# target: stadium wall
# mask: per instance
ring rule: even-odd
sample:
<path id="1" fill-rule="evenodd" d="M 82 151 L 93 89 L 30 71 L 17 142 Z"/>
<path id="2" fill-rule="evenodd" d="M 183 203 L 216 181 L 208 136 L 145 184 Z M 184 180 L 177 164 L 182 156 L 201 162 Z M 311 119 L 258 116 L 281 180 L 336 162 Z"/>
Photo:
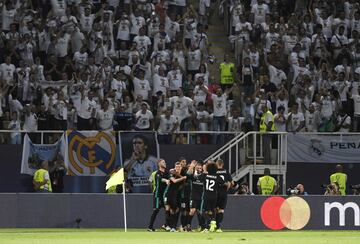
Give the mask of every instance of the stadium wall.
<path id="1" fill-rule="evenodd" d="M 0 192 L 32 192 L 32 177 L 27 175 L 20 174 L 22 149 L 22 145 L 0 145 L 0 153 L 1 157 L 0 162 L 1 167 L 0 180 Z M 334 170 L 335 165 L 331 163 L 293 163 L 289 162 L 287 174 L 287 187 L 294 187 L 299 183 L 303 183 L 308 194 L 323 194 L 322 184 L 327 184 L 329 181 L 329 176 Z M 199 159 L 204 158 L 218 149 L 219 145 L 160 145 L 160 150 L 161 156 L 167 160 L 169 167 L 172 167 L 174 163 L 181 155 L 189 159 Z M 72 193 L 100 193 L 104 192 L 104 187 L 106 178 L 102 177 L 66 177 L 64 181 L 65 187 L 63 192 Z M 360 184 L 360 164 L 344 164 L 344 170 L 348 175 L 348 184 Z M 255 185 L 258 179 L 255 176 L 254 183 Z M 347 193 L 351 193 L 350 188 Z"/>
<path id="2" fill-rule="evenodd" d="M 304 198 L 294 197 L 288 198 L 279 196 L 266 198 L 261 196 L 230 196 L 223 223 L 223 229 L 248 230 L 295 230 L 299 229 L 316 230 L 358 230 L 360 226 L 359 215 L 360 197 L 340 197 L 309 196 Z M 77 228 L 76 219 L 81 220 L 79 228 L 123 228 L 123 202 L 122 195 L 92 194 L 40 194 L 18 193 L 1 193 L 0 198 L 0 228 Z M 127 196 L 127 212 L 128 228 L 146 228 L 152 209 L 152 196 L 148 194 L 133 194 Z M 164 215 L 161 211 L 155 225 L 158 229 L 164 222 Z M 193 226 L 198 225 L 194 220 Z"/>

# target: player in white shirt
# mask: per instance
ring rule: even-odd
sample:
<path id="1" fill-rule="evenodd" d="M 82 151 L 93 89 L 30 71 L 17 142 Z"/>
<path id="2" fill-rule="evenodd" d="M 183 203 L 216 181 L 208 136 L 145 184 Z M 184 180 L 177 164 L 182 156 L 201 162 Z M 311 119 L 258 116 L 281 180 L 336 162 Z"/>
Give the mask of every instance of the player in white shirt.
<path id="1" fill-rule="evenodd" d="M 102 109 L 100 109 L 97 113 L 97 121 L 98 129 L 103 130 L 111 130 L 113 129 L 114 111 L 114 110 L 109 108 L 109 102 L 108 100 L 104 100 L 102 105 Z"/>
<path id="2" fill-rule="evenodd" d="M 294 104 L 291 109 L 291 111 L 288 115 L 287 122 L 287 131 L 292 132 L 298 132 L 302 130 L 305 125 L 305 119 L 303 113 L 299 112 L 298 104 Z"/>
<path id="3" fill-rule="evenodd" d="M 144 102 L 141 105 L 141 110 L 138 111 L 135 115 L 135 121 L 136 119 L 135 125 L 135 129 L 138 130 L 152 130 L 153 128 L 153 120 L 154 118 L 152 113 L 148 108 L 148 104 Z"/>

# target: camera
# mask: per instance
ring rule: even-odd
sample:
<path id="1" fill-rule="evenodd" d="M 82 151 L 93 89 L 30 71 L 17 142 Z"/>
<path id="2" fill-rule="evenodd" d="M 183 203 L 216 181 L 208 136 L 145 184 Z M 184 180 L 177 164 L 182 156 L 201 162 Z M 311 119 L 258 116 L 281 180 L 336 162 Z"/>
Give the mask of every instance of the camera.
<path id="1" fill-rule="evenodd" d="M 287 195 L 298 195 L 300 192 L 300 190 L 295 187 L 296 188 L 291 188 L 291 187 L 286 190 Z"/>

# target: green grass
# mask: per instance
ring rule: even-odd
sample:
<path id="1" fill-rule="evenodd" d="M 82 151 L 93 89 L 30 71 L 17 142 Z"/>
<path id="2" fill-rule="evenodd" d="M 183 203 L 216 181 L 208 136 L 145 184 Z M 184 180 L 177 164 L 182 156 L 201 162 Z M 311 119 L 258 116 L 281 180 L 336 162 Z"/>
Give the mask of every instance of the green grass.
<path id="1" fill-rule="evenodd" d="M 105 244 L 109 243 L 124 244 L 131 244 L 135 243 L 148 244 L 175 244 L 179 243 L 184 244 L 201 244 L 206 243 L 229 244 L 243 243 L 246 244 L 258 244 L 262 243 L 267 244 L 310 244 L 314 243 L 319 244 L 360 244 L 360 231 L 283 231 L 279 232 L 261 231 L 257 232 L 237 231 L 232 231 L 221 233 L 209 233 L 205 234 L 196 232 L 192 233 L 168 233 L 160 231 L 153 233 L 146 232 L 145 230 L 131 230 L 126 233 L 118 229 L 0 229 L 0 244 L 82 244 Z"/>

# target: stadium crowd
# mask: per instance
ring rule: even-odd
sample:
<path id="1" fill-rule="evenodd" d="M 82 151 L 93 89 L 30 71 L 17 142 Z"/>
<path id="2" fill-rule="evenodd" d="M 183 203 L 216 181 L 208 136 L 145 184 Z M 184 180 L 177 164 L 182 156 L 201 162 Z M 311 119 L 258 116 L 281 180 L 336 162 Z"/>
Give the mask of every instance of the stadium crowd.
<path id="1" fill-rule="evenodd" d="M 360 123 L 360 11 L 359 2 L 355 0 L 235 0 L 223 1 L 117 0 L 100 1 L 78 0 L 1 0 L 0 5 L 1 10 L 0 53 L 1 90 L 0 95 L 0 129 L 11 129 L 11 143 L 21 144 L 21 136 L 16 131 L 21 128 L 27 131 L 76 129 L 81 130 L 157 130 L 160 143 L 174 143 L 178 131 L 248 131 L 261 129 L 262 107 L 267 107 L 274 125 L 272 130 L 296 132 L 303 131 L 312 132 L 359 131 Z M 230 18 L 229 39 L 233 45 L 236 62 L 232 64 L 230 54 L 215 58 L 211 49 L 207 33 L 217 7 L 221 17 L 229 10 Z M 208 143 L 211 138 L 206 135 L 199 135 L 198 143 Z M 210 73 L 210 66 L 216 66 L 216 74 Z"/>

